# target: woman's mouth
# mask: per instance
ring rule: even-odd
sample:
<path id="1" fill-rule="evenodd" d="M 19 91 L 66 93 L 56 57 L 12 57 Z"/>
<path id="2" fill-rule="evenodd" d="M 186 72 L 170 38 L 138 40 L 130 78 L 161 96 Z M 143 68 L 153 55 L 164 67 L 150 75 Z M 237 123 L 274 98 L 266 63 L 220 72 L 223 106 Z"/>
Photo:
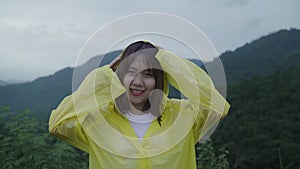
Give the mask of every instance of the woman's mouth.
<path id="1" fill-rule="evenodd" d="M 130 93 L 134 96 L 141 96 L 144 92 L 145 90 L 134 89 L 130 89 Z"/>

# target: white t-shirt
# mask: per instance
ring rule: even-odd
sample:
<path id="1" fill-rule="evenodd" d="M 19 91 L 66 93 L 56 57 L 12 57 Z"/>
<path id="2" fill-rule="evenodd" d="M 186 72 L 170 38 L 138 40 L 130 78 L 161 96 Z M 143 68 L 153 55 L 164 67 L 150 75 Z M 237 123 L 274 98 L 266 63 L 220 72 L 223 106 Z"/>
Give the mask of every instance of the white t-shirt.
<path id="1" fill-rule="evenodd" d="M 141 143 L 142 141 L 144 136 L 150 125 L 155 118 L 155 116 L 151 113 L 147 113 L 140 115 L 134 114 L 130 112 L 129 112 L 125 114 L 127 115 L 126 116 L 134 130 L 136 134 L 140 141 Z"/>

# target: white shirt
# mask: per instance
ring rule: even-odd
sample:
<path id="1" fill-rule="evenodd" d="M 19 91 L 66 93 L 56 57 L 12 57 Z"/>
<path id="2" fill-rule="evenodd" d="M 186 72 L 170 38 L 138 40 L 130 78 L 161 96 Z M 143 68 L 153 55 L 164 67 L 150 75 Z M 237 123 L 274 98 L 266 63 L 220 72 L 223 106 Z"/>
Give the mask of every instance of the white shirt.
<path id="1" fill-rule="evenodd" d="M 140 115 L 134 114 L 130 112 L 129 112 L 125 114 L 127 115 L 126 116 L 134 130 L 136 134 L 140 141 L 141 143 L 143 139 L 143 138 L 151 123 L 155 118 L 155 116 L 151 113 L 147 113 Z"/>

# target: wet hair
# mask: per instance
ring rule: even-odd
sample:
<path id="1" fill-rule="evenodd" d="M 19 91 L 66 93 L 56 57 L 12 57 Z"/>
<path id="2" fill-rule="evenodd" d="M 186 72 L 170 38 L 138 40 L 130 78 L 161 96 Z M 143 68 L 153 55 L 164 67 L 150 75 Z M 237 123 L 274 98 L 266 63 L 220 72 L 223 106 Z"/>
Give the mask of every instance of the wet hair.
<path id="1" fill-rule="evenodd" d="M 122 53 L 119 62 L 112 67 L 115 71 L 121 82 L 124 83 L 124 78 L 128 70 L 130 65 L 133 61 L 137 57 L 141 58 L 143 62 L 144 62 L 148 69 L 147 69 L 153 76 L 155 80 L 155 89 L 162 90 L 159 93 L 151 94 L 150 98 L 151 104 L 148 98 L 148 100 L 141 111 L 145 111 L 149 110 L 154 116 L 159 117 L 161 113 L 160 108 L 162 99 L 162 95 L 164 87 L 164 80 L 163 71 L 158 61 L 155 57 L 159 49 L 152 44 L 148 42 L 142 41 L 138 41 L 129 45 Z M 116 99 L 118 109 L 124 114 L 126 113 L 129 107 L 129 101 L 124 93 L 123 95 Z M 160 117 L 159 122 L 160 124 Z"/>

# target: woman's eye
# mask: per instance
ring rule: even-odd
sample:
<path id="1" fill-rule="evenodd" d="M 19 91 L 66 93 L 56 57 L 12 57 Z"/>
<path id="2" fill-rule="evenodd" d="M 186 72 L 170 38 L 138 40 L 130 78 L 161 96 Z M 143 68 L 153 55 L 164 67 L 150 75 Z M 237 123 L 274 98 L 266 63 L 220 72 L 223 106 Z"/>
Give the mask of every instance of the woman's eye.
<path id="1" fill-rule="evenodd" d="M 145 72 L 144 75 L 146 77 L 153 77 L 153 74 L 149 72 Z"/>
<path id="2" fill-rule="evenodd" d="M 135 73 L 135 71 L 130 70 L 126 73 L 129 75 L 134 75 Z"/>

